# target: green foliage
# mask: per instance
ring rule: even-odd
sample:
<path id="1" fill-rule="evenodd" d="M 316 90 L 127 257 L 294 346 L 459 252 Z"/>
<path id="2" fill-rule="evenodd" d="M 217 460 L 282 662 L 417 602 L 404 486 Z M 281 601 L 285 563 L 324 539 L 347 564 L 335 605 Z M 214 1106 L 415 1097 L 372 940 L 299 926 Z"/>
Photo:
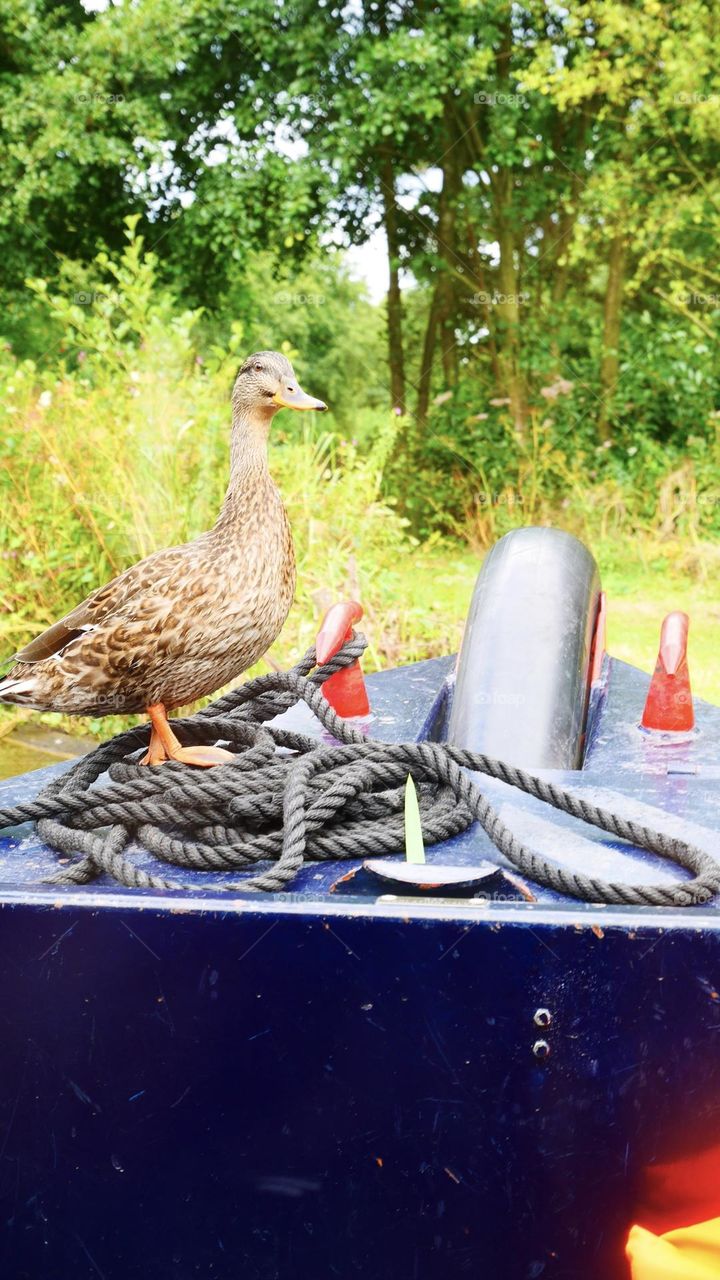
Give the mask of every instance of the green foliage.
<path id="1" fill-rule="evenodd" d="M 358 415 L 386 404 L 382 316 L 366 301 L 362 288 L 350 278 L 339 253 L 327 252 L 296 267 L 267 253 L 255 255 L 247 272 L 232 283 L 218 306 L 221 316 L 241 317 L 247 349 L 286 349 L 302 377 L 332 406 L 334 417 L 354 435 Z M 223 335 L 227 322 L 209 316 L 206 331 Z"/>
<path id="2" fill-rule="evenodd" d="M 92 288 L 78 301 L 74 264 L 64 264 L 61 276 L 68 291 L 56 292 L 37 279 L 31 286 L 61 331 L 63 348 L 44 369 L 0 347 L 0 495 L 4 516 L 0 531 L 0 640 L 7 655 L 103 581 L 152 550 L 192 538 L 214 522 L 227 483 L 229 438 L 229 389 L 249 339 L 237 321 L 223 346 L 216 340 L 199 355 L 200 314 L 182 309 L 156 276 L 157 258 L 146 252 L 129 219 L 126 248 L 117 262 L 101 252 L 92 267 Z M 384 409 L 365 409 L 364 449 L 341 433 L 310 424 L 304 415 L 284 414 L 275 422 L 271 466 L 284 495 L 294 529 L 299 567 L 298 600 L 276 654 L 283 663 L 309 644 L 327 593 L 361 595 L 371 614 L 389 590 L 381 565 L 410 549 L 404 522 L 382 498 L 383 474 L 396 442 L 397 420 Z M 351 360 L 349 333 L 334 351 L 329 344 L 317 354 L 317 373 L 344 377 L 343 391 L 349 405 L 363 394 L 365 369 Z M 383 661 L 382 625 L 370 661 Z M 302 377 L 313 388 L 312 356 L 309 350 Z M 325 262 L 315 278 L 331 288 L 330 267 Z M 354 287 L 341 272 L 337 290 L 349 297 Z M 304 276 L 290 285 L 307 289 Z"/>
<path id="3" fill-rule="evenodd" d="M 317 5 L 316 0 L 142 0 L 92 9 L 48 0 L 7 0 L 0 18 L 0 251 L 2 255 L 0 395 L 0 585 L 8 650 L 131 559 L 208 526 L 221 500 L 226 474 L 228 395 L 236 365 L 250 349 L 286 350 L 307 386 L 334 408 L 331 432 L 281 415 L 274 433 L 274 464 L 298 531 L 302 583 L 295 620 L 277 652 L 288 656 L 308 640 L 324 585 L 363 594 L 376 624 L 376 662 L 448 648 L 454 635 L 442 616 L 403 606 L 402 558 L 456 535 L 481 548 L 517 523 L 559 522 L 611 551 L 635 539 L 649 562 L 711 578 L 720 523 L 719 358 L 720 117 L 714 74 L 720 55 L 720 29 L 710 1 L 590 0 L 580 6 L 454 0 L 428 7 L 413 0 L 361 0 L 350 6 Z M 387 237 L 392 306 L 374 307 L 344 266 L 343 247 L 363 244 L 380 227 Z"/>
<path id="4" fill-rule="evenodd" d="M 682 449 L 664 440 L 660 431 L 637 434 L 631 399 L 614 441 L 598 446 L 582 382 L 559 378 L 545 383 L 531 407 L 527 432 L 518 437 L 505 400 L 468 373 L 450 397 L 438 396 L 419 445 L 404 420 L 372 404 L 378 330 L 364 325 L 364 346 L 352 321 L 368 307 L 338 262 L 330 257 L 279 277 L 270 257 L 259 257 L 247 282 L 238 285 L 228 332 L 197 310 L 186 310 L 158 274 L 158 262 L 129 218 L 125 230 L 125 250 L 115 259 L 102 251 L 88 267 L 63 262 L 57 288 L 35 279 L 30 290 L 50 317 L 61 339 L 42 367 L 0 346 L 0 494 L 4 515 L 0 536 L 1 637 L 8 654 L 102 581 L 157 547 L 189 539 L 211 524 L 222 500 L 228 469 L 228 393 L 238 363 L 249 347 L 284 343 L 308 386 L 344 407 L 331 430 L 290 414 L 280 415 L 273 432 L 272 465 L 293 521 L 300 567 L 296 610 L 274 653 L 284 663 L 311 641 L 318 614 L 333 595 L 360 595 L 370 616 L 374 664 L 445 650 L 455 644 L 455 624 L 426 598 L 407 604 L 405 564 L 420 554 L 411 526 L 433 547 L 450 530 L 480 549 L 516 524 L 559 522 L 597 545 L 635 533 L 648 553 L 699 575 L 714 571 L 703 550 L 720 532 L 720 420 L 706 396 L 701 351 L 693 361 L 654 331 L 664 384 L 676 377 L 685 397 L 696 396 L 686 420 L 695 427 Z M 648 419 L 659 391 L 652 366 L 638 362 L 628 386 Z M 292 327 L 278 318 L 293 290 Z"/>
<path id="5" fill-rule="evenodd" d="M 689 418 L 717 393 L 718 279 L 711 264 L 718 233 L 720 124 L 713 75 L 720 51 L 714 6 L 706 0 L 675 6 L 629 0 L 590 0 L 580 8 L 458 0 L 428 7 L 413 0 L 362 0 L 354 6 L 317 5 L 315 0 L 249 0 L 241 7 L 219 0 L 144 0 L 92 10 L 40 0 L 8 0 L 1 19 L 0 116 L 6 145 L 0 148 L 0 245 L 4 266 L 4 331 L 21 354 L 41 359 L 60 332 L 26 305 L 19 284 L 28 276 L 62 284 L 68 259 L 77 264 L 76 288 L 86 290 L 98 248 L 115 255 L 122 247 L 123 219 L 135 213 L 161 278 L 224 339 L 231 320 L 277 335 L 301 352 L 306 341 L 327 346 L 329 332 L 351 305 L 360 346 L 378 344 L 378 316 L 342 291 L 332 265 L 333 290 L 316 281 L 330 243 L 362 243 L 380 223 L 389 237 L 391 265 L 411 271 L 417 294 L 399 301 L 390 319 L 392 369 L 378 377 L 379 353 L 366 360 L 372 372 L 364 405 L 401 400 L 426 424 L 428 401 L 472 376 L 493 396 L 509 398 L 513 424 L 522 430 L 542 385 L 559 376 L 583 383 L 572 403 L 591 406 L 600 442 L 626 421 L 628 402 L 650 413 L 648 431 L 679 443 Z M 273 310 L 272 298 L 301 271 L 322 304 Z M 672 378 L 664 377 L 673 340 L 702 365 L 703 390 L 673 362 Z M 644 343 L 653 348 L 655 390 L 634 378 Z"/>

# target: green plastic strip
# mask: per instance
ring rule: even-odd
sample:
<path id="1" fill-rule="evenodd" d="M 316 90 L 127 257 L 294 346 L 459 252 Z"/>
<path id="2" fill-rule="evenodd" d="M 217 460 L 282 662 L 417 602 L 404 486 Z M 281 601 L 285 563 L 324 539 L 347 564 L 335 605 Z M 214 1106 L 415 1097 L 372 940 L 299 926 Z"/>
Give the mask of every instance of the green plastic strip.
<path id="1" fill-rule="evenodd" d="M 405 826 L 405 840 L 406 862 L 416 864 L 424 864 L 426 860 L 419 807 L 416 789 L 411 775 L 408 775 L 405 792 L 404 818 Z"/>

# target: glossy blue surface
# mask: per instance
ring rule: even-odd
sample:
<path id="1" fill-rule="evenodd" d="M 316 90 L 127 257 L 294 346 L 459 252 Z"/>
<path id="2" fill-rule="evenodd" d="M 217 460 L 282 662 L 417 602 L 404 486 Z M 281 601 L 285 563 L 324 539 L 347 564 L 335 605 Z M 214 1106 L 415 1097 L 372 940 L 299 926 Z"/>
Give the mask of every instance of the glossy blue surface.
<path id="1" fill-rule="evenodd" d="M 125 891 L 112 884 L 57 890 L 40 882 L 53 860 L 28 831 L 3 839 L 0 863 L 0 1017 L 4 1050 L 0 1059 L 0 1267 L 12 1280 L 150 1280 L 456 1280 L 611 1280 L 627 1276 L 622 1247 L 647 1167 L 720 1141 L 720 947 L 714 906 L 684 911 L 592 907 L 542 894 L 537 903 L 390 896 L 365 877 L 330 893 L 348 863 L 306 868 L 291 894 L 219 896 L 210 877 L 175 876 L 186 884 L 172 895 Z M 652 749 L 637 729 L 648 677 L 612 662 L 603 697 L 597 691 L 585 770 L 557 777 L 625 807 L 717 848 L 720 711 L 697 704 L 699 735 L 684 744 Z M 566 861 L 625 879 L 676 878 L 658 859 L 629 854 L 604 837 L 496 784 L 482 781 L 529 843 Z M 440 660 L 370 678 L 374 735 L 393 739 L 442 734 L 452 662 Z M 474 830 L 427 855 L 466 866 L 496 854 Z M 23 794 L 32 794 L 49 772 L 22 779 Z M 550 1011 L 549 1027 L 533 1020 L 541 1008 Z M 2 792 L 19 795 L 17 780 Z"/>

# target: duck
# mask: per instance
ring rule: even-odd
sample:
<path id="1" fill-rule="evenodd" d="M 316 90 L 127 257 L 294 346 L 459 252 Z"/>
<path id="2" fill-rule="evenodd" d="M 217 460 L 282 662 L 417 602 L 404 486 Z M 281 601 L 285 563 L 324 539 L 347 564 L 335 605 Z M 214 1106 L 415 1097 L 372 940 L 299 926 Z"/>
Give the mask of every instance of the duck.
<path id="1" fill-rule="evenodd" d="M 284 626 L 295 594 L 296 568 L 292 534 L 282 499 L 268 468 L 268 435 L 274 415 L 281 409 L 325 412 L 328 405 L 303 391 L 285 354 L 262 350 L 247 357 L 233 381 L 229 484 L 215 525 L 191 542 L 155 552 L 98 589 L 21 649 L 0 686 L 0 701 L 40 710 L 77 715 L 148 714 L 151 726 L 149 747 L 140 764 L 155 765 L 172 760 L 201 768 L 223 764 L 235 758 L 226 749 L 208 745 L 182 746 L 172 729 L 167 713 L 210 694 L 239 677 L 267 651 Z"/>

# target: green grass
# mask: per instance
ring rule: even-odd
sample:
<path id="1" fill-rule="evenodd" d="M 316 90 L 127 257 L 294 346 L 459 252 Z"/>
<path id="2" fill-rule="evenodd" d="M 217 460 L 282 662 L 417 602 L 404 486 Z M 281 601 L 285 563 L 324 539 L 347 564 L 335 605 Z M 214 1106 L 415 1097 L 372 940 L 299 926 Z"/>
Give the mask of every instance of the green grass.
<path id="1" fill-rule="evenodd" d="M 460 543 L 447 543 L 428 549 L 408 547 L 378 562 L 357 565 L 356 580 L 345 589 L 369 604 L 362 626 L 370 643 L 364 666 L 369 671 L 457 651 L 482 557 Z M 649 566 L 628 556 L 623 566 L 617 564 L 617 546 L 595 549 L 608 602 L 608 648 L 611 654 L 650 673 L 656 660 L 661 618 L 672 609 L 684 609 L 691 617 L 689 655 L 692 684 L 695 695 L 720 705 L 720 664 L 717 657 L 720 632 L 720 590 L 708 581 L 699 583 L 667 568 L 662 562 Z M 278 666 L 289 667 L 312 640 L 321 614 L 300 580 L 297 599 L 285 629 L 270 655 Z M 37 714 L 44 724 L 106 738 L 124 726 L 120 719 L 89 721 Z M 0 727 L 19 714 L 10 708 L 0 708 Z M 268 664 L 261 661 L 252 674 L 268 670 Z"/>
<path id="2" fill-rule="evenodd" d="M 707 583 L 695 583 L 677 575 L 669 575 L 666 571 L 649 573 L 633 566 L 625 572 L 613 571 L 607 574 L 604 583 L 608 596 L 608 650 L 615 656 L 649 672 L 653 669 L 657 655 L 660 625 L 665 613 L 679 608 L 690 615 L 688 654 L 692 688 L 694 695 L 720 705 L 720 592 Z"/>
<path id="3" fill-rule="evenodd" d="M 632 557 L 628 546 L 625 566 L 616 565 L 617 548 L 594 549 L 608 600 L 608 652 L 650 673 L 656 661 L 661 621 L 668 611 L 682 609 L 690 615 L 689 658 L 693 691 L 699 697 L 720 704 L 720 587 L 712 582 L 697 582 L 669 569 L 661 562 L 649 566 Z M 402 573 L 398 572 L 398 589 L 409 614 L 422 630 L 447 637 L 446 653 L 459 645 L 462 627 L 482 558 L 459 546 L 410 555 Z"/>

